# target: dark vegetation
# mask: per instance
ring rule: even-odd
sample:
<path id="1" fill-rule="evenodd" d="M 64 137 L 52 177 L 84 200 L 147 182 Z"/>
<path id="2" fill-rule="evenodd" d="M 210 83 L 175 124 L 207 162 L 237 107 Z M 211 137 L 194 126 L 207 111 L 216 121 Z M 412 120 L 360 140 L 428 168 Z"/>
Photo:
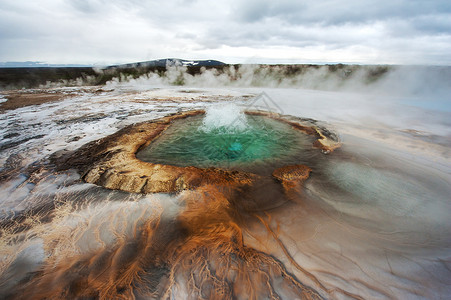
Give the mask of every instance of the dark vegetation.
<path id="1" fill-rule="evenodd" d="M 149 73 L 154 73 L 164 77 L 168 69 L 166 66 L 151 64 L 137 63 L 127 65 L 107 67 L 102 69 L 87 67 L 67 67 L 55 68 L 51 67 L 37 68 L 0 68 L 0 90 L 6 90 L 28 88 L 37 88 L 50 83 L 63 86 L 102 85 L 114 78 L 136 78 Z M 368 83 L 375 81 L 393 68 L 389 66 L 367 66 L 338 64 L 330 65 L 321 65 L 303 64 L 301 65 L 261 65 L 253 70 L 257 74 L 264 71 L 268 74 L 272 74 L 279 78 L 286 77 L 292 77 L 305 74 L 310 71 L 322 68 L 327 68 L 330 73 L 344 80 L 361 70 L 365 71 L 364 80 Z M 193 76 L 201 73 L 205 70 L 212 69 L 216 69 L 217 74 L 228 72 L 233 65 L 237 74 L 244 65 L 236 65 L 220 64 L 218 65 L 210 64 L 204 65 L 174 66 L 169 68 L 182 68 L 183 71 Z M 176 85 L 183 85 L 183 79 L 173 83 Z"/>
<path id="2" fill-rule="evenodd" d="M 163 76 L 167 69 L 166 67 L 156 66 L 144 67 L 111 67 L 103 69 L 97 69 L 89 67 L 80 67 L 58 68 L 47 67 L 41 68 L 0 68 L 0 89 L 6 90 L 11 89 L 32 88 L 36 88 L 49 82 L 54 83 L 60 83 L 64 85 L 76 85 L 76 81 L 89 85 L 102 85 L 109 81 L 122 75 L 129 77 L 137 78 L 150 72 L 156 73 Z M 202 66 L 188 66 L 186 72 L 192 75 L 199 74 Z M 208 69 L 214 67 L 202 67 Z M 222 68 L 221 65 L 215 68 Z"/>

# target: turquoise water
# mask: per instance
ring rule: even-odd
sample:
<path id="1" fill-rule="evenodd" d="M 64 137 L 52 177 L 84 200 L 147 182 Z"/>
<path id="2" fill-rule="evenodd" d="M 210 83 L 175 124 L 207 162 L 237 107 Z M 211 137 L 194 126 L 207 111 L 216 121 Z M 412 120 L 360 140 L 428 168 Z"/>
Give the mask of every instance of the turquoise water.
<path id="1" fill-rule="evenodd" d="M 293 128 L 286 123 L 262 116 L 246 116 L 246 127 L 220 126 L 206 129 L 201 116 L 176 121 L 159 137 L 147 147 L 137 153 L 138 159 L 149 162 L 182 166 L 215 167 L 246 168 L 251 166 L 276 165 L 283 165 L 293 163 L 304 163 L 318 151 L 312 148 L 313 138 Z"/>

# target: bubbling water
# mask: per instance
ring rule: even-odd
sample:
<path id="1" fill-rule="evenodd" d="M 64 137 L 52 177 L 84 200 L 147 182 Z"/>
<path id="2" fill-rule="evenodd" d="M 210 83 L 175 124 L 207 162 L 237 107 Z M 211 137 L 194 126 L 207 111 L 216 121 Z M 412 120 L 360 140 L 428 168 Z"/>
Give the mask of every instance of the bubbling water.
<path id="1" fill-rule="evenodd" d="M 248 129 L 249 125 L 247 121 L 247 117 L 239 106 L 233 103 L 226 103 L 228 104 L 210 106 L 206 111 L 206 114 L 203 120 L 202 126 L 198 128 L 205 132 L 218 131 L 218 130 L 226 132 L 237 132 L 244 131 Z"/>
<path id="2" fill-rule="evenodd" d="M 315 157 L 320 156 L 319 150 L 311 148 L 314 138 L 304 133 L 294 129 L 287 123 L 264 116 L 245 115 L 235 104 L 210 108 L 204 117 L 196 116 L 174 121 L 168 129 L 148 146 L 137 153 L 137 158 L 144 161 L 156 163 L 180 166 L 215 167 L 230 168 L 255 172 L 259 169 L 263 169 L 271 173 L 275 168 L 288 164 L 296 164 L 305 163 Z"/>

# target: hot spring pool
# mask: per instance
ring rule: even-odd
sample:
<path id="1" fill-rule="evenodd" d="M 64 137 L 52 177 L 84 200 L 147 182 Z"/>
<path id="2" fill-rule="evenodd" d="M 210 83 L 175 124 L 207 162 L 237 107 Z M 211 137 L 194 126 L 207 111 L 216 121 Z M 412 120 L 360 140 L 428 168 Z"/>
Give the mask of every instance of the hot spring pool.
<path id="1" fill-rule="evenodd" d="M 220 124 L 210 125 L 204 116 L 196 116 L 174 121 L 172 125 L 158 137 L 136 154 L 137 158 L 143 161 L 177 166 L 216 167 L 242 169 L 250 169 L 267 166 L 273 168 L 281 165 L 306 163 L 318 154 L 318 150 L 312 147 L 315 138 L 293 128 L 290 124 L 263 116 L 251 116 L 247 115 L 245 119 L 236 120 L 232 126 Z"/>

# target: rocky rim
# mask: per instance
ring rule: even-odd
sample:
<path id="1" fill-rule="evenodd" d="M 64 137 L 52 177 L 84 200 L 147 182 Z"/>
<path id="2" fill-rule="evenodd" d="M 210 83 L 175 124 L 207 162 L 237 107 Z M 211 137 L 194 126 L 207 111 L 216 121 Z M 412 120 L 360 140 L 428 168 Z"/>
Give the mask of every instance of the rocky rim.
<path id="1" fill-rule="evenodd" d="M 110 136 L 91 142 L 72 152 L 61 154 L 56 154 L 51 158 L 59 170 L 77 169 L 85 182 L 102 186 L 109 189 L 138 193 L 176 192 L 187 189 L 193 189 L 203 185 L 210 184 L 235 187 L 250 185 L 260 176 L 252 173 L 216 168 L 183 167 L 145 162 L 137 159 L 135 154 L 143 147 L 148 145 L 168 128 L 174 120 L 204 114 L 204 110 L 197 110 L 178 113 L 154 120 L 128 126 Z M 294 128 L 317 138 L 312 145 L 327 154 L 340 146 L 336 137 L 325 129 L 311 124 L 303 124 L 299 121 L 291 121 L 278 114 L 260 111 L 249 111 L 245 114 L 265 116 L 288 123 Z M 276 170 L 273 176 L 285 186 L 282 179 L 293 174 L 292 168 L 283 167 Z M 301 182 L 309 177 L 310 168 L 304 165 L 301 170 L 307 170 L 303 176 Z"/>

